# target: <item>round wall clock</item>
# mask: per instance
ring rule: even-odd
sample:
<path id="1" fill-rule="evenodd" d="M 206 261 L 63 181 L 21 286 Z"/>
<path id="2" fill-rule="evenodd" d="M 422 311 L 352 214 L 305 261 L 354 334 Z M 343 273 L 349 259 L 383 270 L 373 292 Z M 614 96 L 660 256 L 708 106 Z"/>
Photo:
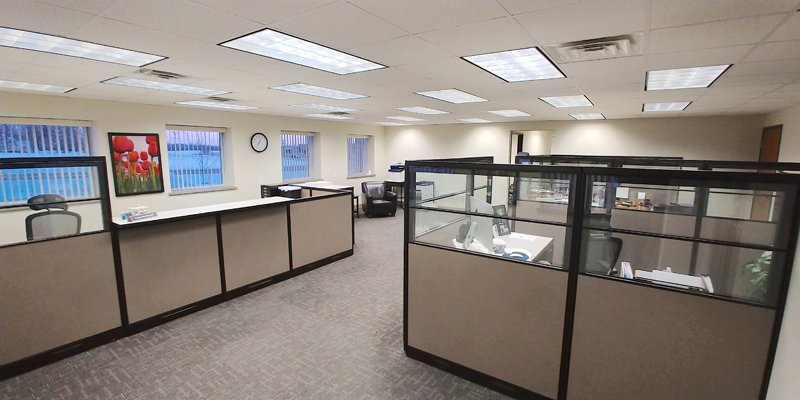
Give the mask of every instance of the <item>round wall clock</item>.
<path id="1" fill-rule="evenodd" d="M 252 135 L 251 140 L 251 146 L 253 150 L 260 153 L 266 150 L 268 146 L 268 141 L 267 137 L 263 133 L 257 132 Z"/>

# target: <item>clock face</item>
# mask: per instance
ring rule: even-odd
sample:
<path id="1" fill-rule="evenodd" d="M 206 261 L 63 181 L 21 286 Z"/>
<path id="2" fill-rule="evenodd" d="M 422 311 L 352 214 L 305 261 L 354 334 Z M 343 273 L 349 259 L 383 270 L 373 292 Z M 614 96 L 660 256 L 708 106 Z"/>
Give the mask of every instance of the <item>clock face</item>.
<path id="1" fill-rule="evenodd" d="M 251 146 L 253 150 L 260 153 L 266 150 L 268 146 L 268 140 L 266 136 L 262 133 L 254 133 L 251 138 Z"/>

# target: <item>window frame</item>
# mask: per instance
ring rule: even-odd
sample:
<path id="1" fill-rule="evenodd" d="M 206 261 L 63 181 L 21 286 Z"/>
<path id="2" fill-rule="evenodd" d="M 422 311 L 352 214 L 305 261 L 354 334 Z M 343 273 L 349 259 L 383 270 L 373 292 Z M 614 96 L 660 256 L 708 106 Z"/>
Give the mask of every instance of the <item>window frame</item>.
<path id="1" fill-rule="evenodd" d="M 375 176 L 374 167 L 374 137 L 371 135 L 349 134 L 346 140 L 347 164 L 346 179 L 354 179 Z M 350 165 L 351 155 L 350 150 L 351 152 L 350 141 L 352 139 L 367 139 L 366 150 L 366 170 L 355 174 L 351 174 Z"/>
<path id="2" fill-rule="evenodd" d="M 319 180 L 320 170 L 319 166 L 320 140 L 320 136 L 317 132 L 305 131 L 300 131 L 282 130 L 280 138 L 281 173 L 281 183 L 298 183 Z M 284 136 L 288 136 L 291 135 L 297 135 L 308 136 L 312 138 L 311 143 L 311 148 L 307 155 L 308 168 L 307 166 L 308 175 L 304 177 L 285 178 L 284 173 Z"/>
<path id="3" fill-rule="evenodd" d="M 229 151 L 230 145 L 230 138 L 229 129 L 225 127 L 204 126 L 190 125 L 179 125 L 173 124 L 165 126 L 164 139 L 166 154 L 166 161 L 164 166 L 166 178 L 169 182 L 164 185 L 169 187 L 169 196 L 230 190 L 235 190 L 236 188 L 232 183 L 233 178 L 230 172 L 232 167 L 228 162 L 230 158 L 226 156 Z M 221 182 L 217 184 L 195 186 L 176 188 L 173 186 L 172 173 L 173 157 L 170 153 L 170 136 L 171 132 L 212 132 L 219 133 L 219 163 Z"/>

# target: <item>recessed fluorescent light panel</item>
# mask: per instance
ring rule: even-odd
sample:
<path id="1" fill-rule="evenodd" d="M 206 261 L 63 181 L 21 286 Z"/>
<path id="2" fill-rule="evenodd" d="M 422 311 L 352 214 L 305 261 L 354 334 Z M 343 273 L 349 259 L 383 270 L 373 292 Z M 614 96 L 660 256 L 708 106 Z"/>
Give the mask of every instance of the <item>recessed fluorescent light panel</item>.
<path id="1" fill-rule="evenodd" d="M 648 71 L 647 74 L 646 91 L 656 90 L 678 89 L 693 88 L 704 88 L 708 87 L 732 65 L 729 64 L 723 65 L 675 69 Z"/>
<path id="2" fill-rule="evenodd" d="M 487 100 L 459 90 L 457 89 L 446 89 L 442 90 L 421 92 L 415 92 L 416 94 L 452 103 L 456 104 L 480 102 L 486 102 Z"/>
<path id="3" fill-rule="evenodd" d="M 223 103 L 208 101 L 196 101 L 183 101 L 177 102 L 174 104 L 205 107 L 225 109 L 234 110 L 245 110 L 256 109 L 260 107 L 239 105 Z"/>
<path id="4" fill-rule="evenodd" d="M 354 112 L 360 110 L 350 108 L 333 106 L 321 104 L 313 103 L 306 103 L 302 104 L 296 104 L 291 106 L 297 107 L 327 111 L 334 112 Z"/>
<path id="5" fill-rule="evenodd" d="M 464 57 L 461 57 L 467 61 L 497 76 L 507 82 L 516 82 L 549 79 L 565 78 L 565 76 L 537 47 Z"/>
<path id="6" fill-rule="evenodd" d="M 272 89 L 308 95 L 332 99 L 343 100 L 369 97 L 364 95 L 333 89 L 300 83 L 293 84 L 285 85 L 270 88 Z"/>
<path id="7" fill-rule="evenodd" d="M 487 111 L 490 113 L 498 115 L 505 117 L 530 117 L 531 115 L 525 112 L 518 110 L 495 110 L 493 111 Z"/>
<path id="8" fill-rule="evenodd" d="M 319 118 L 335 120 L 346 120 L 355 119 L 352 117 L 333 114 L 326 114 L 318 113 L 316 114 L 305 114 L 304 116 L 308 117 Z"/>
<path id="9" fill-rule="evenodd" d="M 53 93 L 66 93 L 75 89 L 74 87 L 65 87 L 33 83 L 13 81 L 6 81 L 0 80 L 0 87 L 5 88 L 36 91 L 41 91 Z"/>
<path id="10" fill-rule="evenodd" d="M 166 57 L 139 52 L 61 37 L 15 29 L 0 27 L 0 46 L 45 52 L 55 54 L 139 67 L 165 59 Z"/>
<path id="11" fill-rule="evenodd" d="M 186 93 L 207 96 L 211 96 L 225 94 L 230 92 L 175 84 L 169 83 L 145 80 L 123 77 L 115 77 L 101 82 L 102 83 L 141 88 L 166 91 Z"/>
<path id="12" fill-rule="evenodd" d="M 466 118 L 464 119 L 457 119 L 460 121 L 468 123 L 486 123 L 493 122 L 488 120 L 477 118 Z"/>
<path id="13" fill-rule="evenodd" d="M 405 107 L 401 108 L 394 108 L 397 110 L 414 113 L 428 115 L 445 114 L 449 114 L 449 112 L 430 108 L 424 107 Z"/>
<path id="14" fill-rule="evenodd" d="M 681 111 L 687 108 L 692 102 L 662 102 L 660 103 L 645 103 L 643 106 L 643 112 L 651 112 L 674 111 Z"/>
<path id="15" fill-rule="evenodd" d="M 389 116 L 384 118 L 396 120 L 402 121 L 413 122 L 425 121 L 423 119 L 413 117 L 403 116 Z"/>
<path id="16" fill-rule="evenodd" d="M 568 96 L 546 97 L 540 97 L 540 101 L 541 100 L 551 105 L 551 106 L 559 108 L 570 107 L 593 106 L 590 100 L 583 95 L 578 95 L 576 96 Z"/>
<path id="17" fill-rule="evenodd" d="M 600 113 L 581 113 L 577 114 L 570 114 L 570 116 L 577 120 L 592 120 L 605 119 L 604 115 Z"/>
<path id="18" fill-rule="evenodd" d="M 411 124 L 400 123 L 396 122 L 377 122 L 376 124 L 387 126 L 407 126 Z"/>
<path id="19" fill-rule="evenodd" d="M 228 47 L 263 56 L 342 75 L 384 68 L 387 67 L 358 57 L 289 35 L 269 29 L 265 29 L 230 41 L 220 43 L 220 46 Z"/>

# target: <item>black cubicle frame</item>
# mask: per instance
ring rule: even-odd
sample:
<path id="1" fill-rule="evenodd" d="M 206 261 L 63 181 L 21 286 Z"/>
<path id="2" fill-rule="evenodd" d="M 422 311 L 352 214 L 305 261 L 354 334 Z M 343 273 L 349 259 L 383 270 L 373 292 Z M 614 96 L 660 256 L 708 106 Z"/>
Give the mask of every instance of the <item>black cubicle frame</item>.
<path id="1" fill-rule="evenodd" d="M 352 192 L 347 190 L 327 190 L 335 193 L 321 198 L 306 198 L 271 204 L 264 204 L 219 211 L 213 211 L 160 220 L 143 220 L 130 225 L 119 225 L 112 223 L 110 195 L 105 157 L 92 156 L 88 157 L 65 157 L 0 159 L 0 168 L 67 167 L 97 167 L 100 198 L 82 199 L 76 201 L 101 200 L 104 230 L 95 231 L 62 237 L 40 240 L 35 242 L 52 241 L 79 236 L 109 233 L 111 238 L 111 249 L 115 274 L 120 316 L 120 325 L 107 331 L 77 340 L 0 366 L 0 381 L 16 376 L 94 348 L 140 332 L 173 320 L 294 277 L 339 260 L 353 255 L 353 248 L 304 265 L 295 266 L 292 257 L 291 205 L 335 197 L 352 196 Z M 220 268 L 221 290 L 219 294 L 185 305 L 133 323 L 128 320 L 119 238 L 119 231 L 128 229 L 207 217 L 216 216 L 217 242 Z M 226 290 L 221 229 L 221 216 L 237 212 L 285 206 L 287 215 L 287 227 L 289 259 L 289 270 L 232 290 Z M 0 207 L 0 209 L 7 209 L 28 207 L 28 204 Z M 0 248 L 26 245 L 28 241 L 0 246 Z"/>
<path id="2" fill-rule="evenodd" d="M 622 278 L 592 274 L 580 271 L 580 258 L 584 217 L 588 211 L 584 195 L 591 182 L 587 179 L 589 175 L 606 175 L 660 179 L 672 177 L 680 177 L 736 187 L 738 182 L 792 185 L 799 189 L 791 207 L 791 219 L 777 235 L 787 235 L 782 276 L 777 280 L 776 304 L 772 306 L 729 297 L 705 294 L 682 289 L 623 279 L 626 283 L 696 296 L 711 297 L 720 300 L 773 309 L 775 314 L 767 357 L 762 378 L 759 399 L 766 399 L 791 278 L 800 225 L 800 174 L 782 172 L 787 171 L 800 171 L 800 163 L 770 163 L 700 160 L 683 160 L 679 158 L 548 156 L 518 156 L 517 161 L 521 158 L 535 159 L 540 164 L 494 164 L 484 161 L 467 162 L 457 159 L 406 161 L 405 182 L 416 182 L 416 170 L 443 171 L 469 171 L 473 181 L 475 175 L 486 175 L 490 180 L 492 174 L 512 177 L 522 172 L 567 173 L 578 174 L 575 189 L 569 192 L 569 204 L 580 204 L 585 206 L 567 208 L 565 258 L 562 269 L 568 274 L 566 313 L 557 400 L 566 400 L 569 378 L 571 350 L 577 295 L 578 277 L 584 275 L 604 279 L 621 280 Z M 515 398 L 524 399 L 548 399 L 526 389 L 413 347 L 408 344 L 409 244 L 460 252 L 459 250 L 413 241 L 411 211 L 404 214 L 404 273 L 403 336 L 404 350 L 407 356 L 426 363 Z M 635 168 L 641 166 L 664 166 L 679 168 L 697 168 L 697 170 L 680 170 Z M 568 164 L 599 164 L 596 166 L 577 166 Z M 468 254 L 479 257 L 495 257 L 473 253 Z M 712 169 L 722 169 L 730 171 L 716 171 Z M 408 204 L 409 209 L 418 207 Z M 669 235 L 652 234 L 656 237 Z M 534 268 L 542 266 L 527 264 Z"/>

